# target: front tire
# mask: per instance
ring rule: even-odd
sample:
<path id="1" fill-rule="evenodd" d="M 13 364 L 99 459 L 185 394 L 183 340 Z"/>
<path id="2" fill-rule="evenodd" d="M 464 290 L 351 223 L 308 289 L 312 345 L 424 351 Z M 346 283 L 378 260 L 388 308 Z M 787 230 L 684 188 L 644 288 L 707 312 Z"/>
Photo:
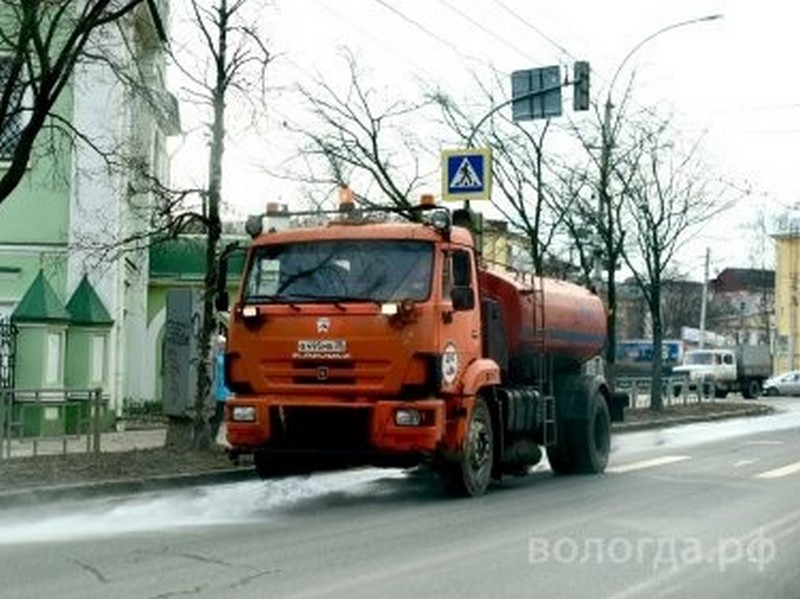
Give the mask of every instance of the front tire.
<path id="1" fill-rule="evenodd" d="M 494 449 L 494 438 L 491 415 L 485 399 L 478 397 L 473 407 L 468 428 L 467 438 L 459 461 L 445 466 L 444 478 L 446 486 L 449 492 L 456 495 L 473 497 L 482 495 L 489 485 L 492 473 Z"/>

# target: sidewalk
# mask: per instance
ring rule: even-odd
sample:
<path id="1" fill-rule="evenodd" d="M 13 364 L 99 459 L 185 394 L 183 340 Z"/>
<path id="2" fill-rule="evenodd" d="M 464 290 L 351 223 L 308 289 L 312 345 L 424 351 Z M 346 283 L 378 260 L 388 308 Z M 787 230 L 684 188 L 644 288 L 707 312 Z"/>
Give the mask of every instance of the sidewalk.
<path id="1" fill-rule="evenodd" d="M 169 488 L 193 487 L 250 480 L 256 477 L 252 464 L 233 463 L 223 451 L 199 452 L 172 452 L 165 448 L 166 427 L 102 433 L 99 454 L 91 451 L 91 436 L 88 447 L 86 437 L 67 439 L 65 454 L 62 440 L 36 440 L 37 457 L 33 459 L 34 445 L 32 440 L 11 442 L 11 458 L 0 459 L 0 508 L 67 499 L 80 499 L 102 495 L 126 495 Z"/>
<path id="2" fill-rule="evenodd" d="M 14 440 L 4 443 L 0 455 L 0 460 L 5 459 L 38 455 L 53 455 L 65 453 L 92 453 L 92 436 L 82 435 L 63 438 L 47 438 Z M 166 436 L 166 426 L 147 429 L 102 433 L 100 440 L 100 452 L 121 452 L 158 447 L 164 447 Z"/>

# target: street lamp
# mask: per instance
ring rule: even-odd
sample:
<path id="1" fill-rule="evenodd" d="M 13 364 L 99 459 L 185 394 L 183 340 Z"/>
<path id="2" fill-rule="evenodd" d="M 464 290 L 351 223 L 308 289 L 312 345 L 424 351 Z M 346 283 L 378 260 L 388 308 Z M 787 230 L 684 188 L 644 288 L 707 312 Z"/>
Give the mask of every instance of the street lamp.
<path id="1" fill-rule="evenodd" d="M 613 105 L 612 100 L 613 89 L 617 79 L 624 67 L 632 56 L 643 46 L 655 38 L 669 31 L 694 24 L 720 19 L 724 15 L 718 14 L 713 14 L 702 17 L 678 22 L 665 26 L 642 39 L 630 49 L 618 66 L 611 80 L 608 90 L 604 108 L 604 116 L 601 129 L 601 164 L 598 199 L 598 229 L 602 221 L 603 209 L 608 203 L 608 186 L 609 170 L 613 141 L 611 133 L 611 121 Z M 595 279 L 599 289 L 601 274 L 601 259 L 598 251 L 595 260 Z M 597 234 L 603 239 L 599 229 Z"/>
<path id="2" fill-rule="evenodd" d="M 609 175 L 613 142 L 611 130 L 612 95 L 615 83 L 622 70 L 633 55 L 646 44 L 655 38 L 669 31 L 690 25 L 720 19 L 722 15 L 714 14 L 698 18 L 677 22 L 658 29 L 635 44 L 625 56 L 615 71 L 607 92 L 601 131 L 601 149 L 597 215 L 597 231 L 598 241 L 604 244 L 609 272 L 606 293 L 609 306 L 606 353 L 610 367 L 610 379 L 614 379 L 613 366 L 616 350 L 616 293 L 614 272 L 616 256 L 619 250 L 615 245 L 616 241 L 612 235 L 611 227 L 606 227 L 607 221 L 604 217 L 604 209 L 610 212 L 609 201 Z M 600 292 L 601 286 L 602 259 L 600 248 L 595 248 L 594 271 L 595 288 Z"/>

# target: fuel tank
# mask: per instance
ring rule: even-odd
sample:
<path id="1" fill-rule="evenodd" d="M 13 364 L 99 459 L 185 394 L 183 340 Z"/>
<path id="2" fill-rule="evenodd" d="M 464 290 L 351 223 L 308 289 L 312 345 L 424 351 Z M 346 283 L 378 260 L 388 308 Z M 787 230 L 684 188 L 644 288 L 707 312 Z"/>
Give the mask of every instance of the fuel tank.
<path id="1" fill-rule="evenodd" d="M 508 356 L 511 361 L 526 361 L 529 357 L 542 353 L 552 356 L 557 367 L 573 367 L 599 354 L 603 349 L 606 339 L 606 311 L 601 299 L 589 290 L 572 283 L 543 277 L 523 276 L 505 272 L 484 270 L 479 273 L 481 295 L 499 303 L 502 313 L 508 347 Z"/>

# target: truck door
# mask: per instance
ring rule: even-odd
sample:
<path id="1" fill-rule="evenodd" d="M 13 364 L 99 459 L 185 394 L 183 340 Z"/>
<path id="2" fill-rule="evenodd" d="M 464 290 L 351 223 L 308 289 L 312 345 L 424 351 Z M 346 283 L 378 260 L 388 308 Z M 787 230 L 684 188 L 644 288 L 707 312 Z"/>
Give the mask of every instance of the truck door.
<path id="1" fill-rule="evenodd" d="M 441 303 L 441 334 L 439 338 L 440 353 L 442 357 L 442 376 L 443 390 L 457 393 L 461 377 L 467 365 L 478 358 L 481 345 L 481 332 L 476 270 L 472 251 L 454 247 L 445 249 L 442 254 Z"/>
<path id="2" fill-rule="evenodd" d="M 724 352 L 721 356 L 721 364 L 718 364 L 717 367 L 719 374 L 718 378 L 723 381 L 735 381 L 737 378 L 737 367 L 733 352 Z"/>

